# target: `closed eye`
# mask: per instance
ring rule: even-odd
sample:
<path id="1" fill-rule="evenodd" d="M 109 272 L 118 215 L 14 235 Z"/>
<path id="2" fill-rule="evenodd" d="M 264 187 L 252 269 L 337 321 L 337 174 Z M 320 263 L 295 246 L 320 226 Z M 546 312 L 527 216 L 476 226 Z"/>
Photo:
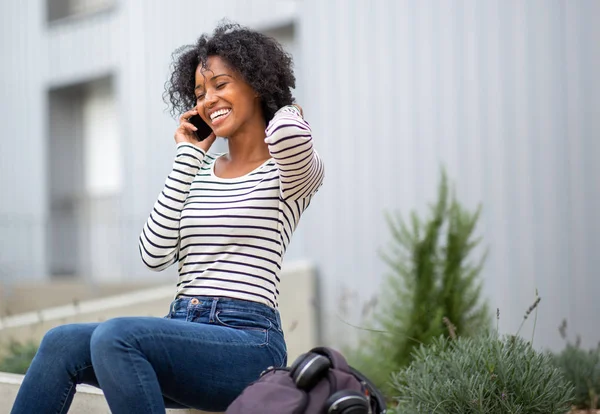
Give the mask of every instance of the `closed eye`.
<path id="1" fill-rule="evenodd" d="M 226 82 L 222 83 L 221 83 L 216 86 L 217 89 L 221 89 L 228 83 Z"/>

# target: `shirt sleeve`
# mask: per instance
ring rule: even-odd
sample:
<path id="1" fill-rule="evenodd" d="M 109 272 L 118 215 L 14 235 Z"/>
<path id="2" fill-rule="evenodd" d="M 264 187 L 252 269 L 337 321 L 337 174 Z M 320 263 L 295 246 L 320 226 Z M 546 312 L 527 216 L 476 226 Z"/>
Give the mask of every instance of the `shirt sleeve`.
<path id="1" fill-rule="evenodd" d="M 178 260 L 179 241 L 179 223 L 183 206 L 189 192 L 192 183 L 202 163 L 205 152 L 189 143 L 181 143 L 177 145 L 177 150 L 171 173 L 167 177 L 164 187 L 157 199 L 139 238 L 139 249 L 142 261 L 150 270 L 159 271 L 167 268 Z"/>
<path id="2" fill-rule="evenodd" d="M 265 141 L 268 145 L 270 153 L 276 163 L 280 175 L 281 197 L 288 200 L 297 200 L 314 195 L 322 184 L 324 176 L 324 166 L 322 161 L 313 146 L 313 140 L 310 126 L 303 118 L 298 109 L 291 105 L 282 107 L 277 111 L 267 127 Z"/>

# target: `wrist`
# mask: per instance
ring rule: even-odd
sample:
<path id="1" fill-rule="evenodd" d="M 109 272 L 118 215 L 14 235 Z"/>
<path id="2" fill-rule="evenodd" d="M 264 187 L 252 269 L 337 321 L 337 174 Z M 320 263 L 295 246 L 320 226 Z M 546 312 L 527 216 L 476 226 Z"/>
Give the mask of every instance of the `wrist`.
<path id="1" fill-rule="evenodd" d="M 207 151 L 192 143 L 188 142 L 180 142 L 176 144 L 176 151 L 178 155 L 182 154 L 186 154 L 192 156 L 200 161 L 205 156 Z"/>

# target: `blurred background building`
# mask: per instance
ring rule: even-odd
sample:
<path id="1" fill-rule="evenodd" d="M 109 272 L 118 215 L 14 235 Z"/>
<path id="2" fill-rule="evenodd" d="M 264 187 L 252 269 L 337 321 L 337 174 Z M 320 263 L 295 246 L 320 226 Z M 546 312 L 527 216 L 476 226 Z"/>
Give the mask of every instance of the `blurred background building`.
<path id="1" fill-rule="evenodd" d="M 175 283 L 175 267 L 159 274 L 145 270 L 138 256 L 137 238 L 170 169 L 174 151 L 173 134 L 177 122 L 168 114 L 161 95 L 169 75 L 170 55 L 179 46 L 192 43 L 225 17 L 277 37 L 294 56 L 297 79 L 296 96 L 312 126 L 317 148 L 326 163 L 326 182 L 303 218 L 285 261 L 311 260 L 318 271 L 322 342 L 340 346 L 355 330 L 345 322 L 358 323 L 364 304 L 376 297 L 387 268 L 378 254 L 391 239 L 384 218 L 384 211 L 424 212 L 435 197 L 441 169 L 444 165 L 462 203 L 473 210 L 479 203 L 484 207 L 478 231 L 491 254 L 484 269 L 485 293 L 493 309 L 501 308 L 501 331 L 514 332 L 538 290 L 542 298 L 535 341 L 552 349 L 562 345 L 557 328 L 564 317 L 587 346 L 600 340 L 597 317 L 600 312 L 600 218 L 600 25 L 600 2 L 593 0 L 423 0 L 302 0 L 226 0 L 215 2 L 192 0 L 25 0 L 0 3 L 0 302 L 34 310 L 32 291 L 36 286 L 52 293 L 48 305 L 68 300 L 50 287 L 74 280 L 98 294 L 109 285 L 114 290 Z"/>

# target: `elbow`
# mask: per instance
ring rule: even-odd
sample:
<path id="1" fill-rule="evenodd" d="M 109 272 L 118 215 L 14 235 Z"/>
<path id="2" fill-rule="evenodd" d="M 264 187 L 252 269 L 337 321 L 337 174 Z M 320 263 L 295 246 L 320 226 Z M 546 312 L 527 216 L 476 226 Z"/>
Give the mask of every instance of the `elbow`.
<path id="1" fill-rule="evenodd" d="M 302 177 L 296 180 L 288 182 L 286 185 L 282 185 L 280 195 L 283 199 L 294 200 L 312 197 L 319 189 L 322 185 L 324 178 L 324 165 L 315 153 L 315 161 Z"/>

